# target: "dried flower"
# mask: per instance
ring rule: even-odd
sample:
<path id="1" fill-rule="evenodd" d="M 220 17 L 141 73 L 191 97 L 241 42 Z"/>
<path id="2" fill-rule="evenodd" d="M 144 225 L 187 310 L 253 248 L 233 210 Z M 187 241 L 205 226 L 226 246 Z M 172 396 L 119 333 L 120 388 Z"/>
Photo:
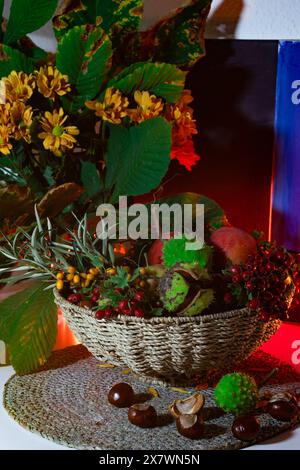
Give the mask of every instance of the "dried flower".
<path id="1" fill-rule="evenodd" d="M 5 97 L 8 102 L 13 103 L 18 100 L 25 102 L 29 100 L 33 93 L 33 89 L 35 88 L 35 83 L 34 79 L 32 75 L 28 75 L 24 72 L 20 72 L 12 71 L 8 77 L 3 78 L 5 89 Z"/>
<path id="2" fill-rule="evenodd" d="M 72 149 L 77 142 L 74 136 L 79 134 L 79 129 L 75 126 L 63 126 L 69 116 L 64 116 L 64 112 L 61 107 L 59 111 L 55 110 L 53 113 L 47 112 L 45 114 L 41 119 L 41 125 L 43 129 L 43 132 L 39 133 L 38 137 L 43 140 L 43 144 L 45 149 L 52 151 L 56 156 L 62 156 L 62 152 Z"/>
<path id="3" fill-rule="evenodd" d="M 131 117 L 134 122 L 139 123 L 145 120 L 158 116 L 163 112 L 164 104 L 161 99 L 156 97 L 155 95 L 151 95 L 148 91 L 142 91 L 137 90 L 134 94 L 134 98 L 138 106 L 136 109 L 129 110 L 128 113 Z"/>
<path id="4" fill-rule="evenodd" d="M 173 141 L 176 146 L 184 145 L 187 141 L 191 139 L 193 135 L 197 134 L 196 122 L 193 118 L 193 109 L 189 105 L 193 100 L 190 90 L 184 90 L 181 98 L 176 105 L 171 105 L 167 106 L 166 119 L 173 123 L 173 129 L 172 133 Z"/>
<path id="5" fill-rule="evenodd" d="M 59 70 L 51 65 L 49 65 L 40 68 L 40 69 L 36 74 L 36 81 L 39 92 L 45 97 L 54 100 L 56 95 L 61 96 L 65 95 L 72 90 L 69 81 L 68 76 L 60 73 Z"/>
<path id="6" fill-rule="evenodd" d="M 112 88 L 107 88 L 105 94 L 103 102 L 94 101 L 90 101 L 86 102 L 86 106 L 91 110 L 95 111 L 96 116 L 101 118 L 106 121 L 116 124 L 121 124 L 122 120 L 127 114 L 126 110 L 129 104 L 128 100 L 119 90 L 115 90 Z"/>

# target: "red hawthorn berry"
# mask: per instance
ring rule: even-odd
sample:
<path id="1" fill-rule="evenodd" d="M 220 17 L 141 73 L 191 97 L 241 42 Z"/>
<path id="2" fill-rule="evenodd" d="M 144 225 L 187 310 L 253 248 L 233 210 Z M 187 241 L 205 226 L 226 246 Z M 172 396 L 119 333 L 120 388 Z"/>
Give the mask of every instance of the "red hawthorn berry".
<path id="1" fill-rule="evenodd" d="M 134 295 L 134 300 L 138 301 L 138 302 L 142 301 L 144 297 L 144 293 L 141 291 L 136 291 Z"/>
<path id="2" fill-rule="evenodd" d="M 231 293 L 226 293 L 224 296 L 224 302 L 227 304 L 231 304 L 233 301 L 233 297 Z"/>
<path id="3" fill-rule="evenodd" d="M 100 320 L 101 319 L 105 318 L 105 310 L 98 310 L 95 314 L 96 319 Z"/>
<path id="4" fill-rule="evenodd" d="M 94 295 L 99 297 L 100 293 L 100 288 L 99 287 L 95 287 L 93 290 L 93 293 Z"/>
<path id="5" fill-rule="evenodd" d="M 258 299 L 253 299 L 251 300 L 250 300 L 248 304 L 249 308 L 253 310 L 257 310 L 259 307 L 260 303 Z"/>
<path id="6" fill-rule="evenodd" d="M 112 315 L 113 311 L 111 308 L 106 308 L 104 311 L 104 317 L 108 318 Z"/>
<path id="7" fill-rule="evenodd" d="M 144 317 L 144 313 L 142 309 L 138 307 L 136 308 L 135 308 L 133 312 L 135 317 L 141 318 Z"/>
<path id="8" fill-rule="evenodd" d="M 122 314 L 122 311 L 128 309 L 128 301 L 126 300 L 121 300 L 118 305 L 118 309 Z"/>
<path id="9" fill-rule="evenodd" d="M 239 274 L 240 272 L 240 267 L 235 265 L 230 267 L 230 272 L 233 274 Z"/>
<path id="10" fill-rule="evenodd" d="M 235 274 L 232 278 L 233 283 L 239 283 L 241 280 L 241 276 L 236 274 L 236 276 Z"/>
<path id="11" fill-rule="evenodd" d="M 99 299 L 99 295 L 94 294 L 91 299 L 91 300 L 93 303 L 97 303 L 97 302 Z"/>
<path id="12" fill-rule="evenodd" d="M 245 285 L 248 290 L 252 291 L 255 287 L 252 281 L 248 280 Z"/>
<path id="13" fill-rule="evenodd" d="M 68 296 L 67 301 L 73 304 L 75 304 L 79 303 L 82 299 L 82 298 L 81 294 L 77 294 L 73 293 Z"/>
<path id="14" fill-rule="evenodd" d="M 267 322 L 269 319 L 269 315 L 267 311 L 265 310 L 261 310 L 260 313 L 260 320 L 264 322 Z"/>

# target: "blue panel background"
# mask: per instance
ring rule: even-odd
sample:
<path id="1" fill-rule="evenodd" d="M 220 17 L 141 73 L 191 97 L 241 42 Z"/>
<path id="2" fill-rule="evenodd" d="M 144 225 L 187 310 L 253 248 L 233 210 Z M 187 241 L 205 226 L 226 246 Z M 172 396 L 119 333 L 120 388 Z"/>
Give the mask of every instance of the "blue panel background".
<path id="1" fill-rule="evenodd" d="M 273 214 L 272 233 L 272 237 L 289 249 L 296 251 L 300 251 L 300 91 L 298 94 L 299 104 L 293 104 L 292 97 L 296 90 L 291 87 L 296 80 L 300 80 L 300 41 L 282 41 L 279 46 L 276 108 L 275 129 L 276 135 L 275 148 L 274 171 Z"/>

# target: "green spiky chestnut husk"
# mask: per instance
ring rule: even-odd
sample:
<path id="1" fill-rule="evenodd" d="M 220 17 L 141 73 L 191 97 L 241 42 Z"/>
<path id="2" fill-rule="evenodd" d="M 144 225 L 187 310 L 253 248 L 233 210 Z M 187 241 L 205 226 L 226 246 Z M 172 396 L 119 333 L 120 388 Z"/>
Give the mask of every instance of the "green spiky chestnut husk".
<path id="1" fill-rule="evenodd" d="M 198 298 L 197 296 L 194 300 L 183 312 L 185 316 L 194 316 L 199 315 L 211 305 L 214 300 L 214 293 L 213 289 L 204 289 L 199 291 Z"/>
<path id="2" fill-rule="evenodd" d="M 171 312 L 176 311 L 185 300 L 187 295 L 189 291 L 189 286 L 187 282 L 182 275 L 176 272 L 170 271 L 161 279 L 159 287 L 161 299 L 164 305 L 165 309 Z"/>
<path id="3" fill-rule="evenodd" d="M 186 263 L 191 264 L 196 263 L 202 268 L 209 268 L 211 264 L 212 256 L 212 247 L 206 245 L 200 250 L 186 250 L 186 244 L 190 242 L 186 238 L 176 239 L 174 238 L 169 240 L 164 243 L 163 252 L 163 259 L 164 265 L 168 268 L 170 268 L 177 264 Z"/>
<path id="4" fill-rule="evenodd" d="M 222 378 L 217 385 L 215 389 L 215 400 L 219 407 L 223 409 L 226 412 L 234 414 L 236 417 L 249 412 L 254 409 L 258 400 L 258 387 L 253 377 L 243 373 L 232 373 L 224 376 Z"/>

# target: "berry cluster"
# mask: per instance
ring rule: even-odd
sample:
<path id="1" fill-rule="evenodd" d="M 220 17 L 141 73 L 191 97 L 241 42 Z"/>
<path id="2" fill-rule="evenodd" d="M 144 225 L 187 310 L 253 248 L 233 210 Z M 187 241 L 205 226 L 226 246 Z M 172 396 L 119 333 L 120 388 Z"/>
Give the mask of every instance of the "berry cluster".
<path id="1" fill-rule="evenodd" d="M 228 271 L 230 292 L 226 294 L 225 302 L 229 303 L 233 299 L 237 300 L 239 305 L 246 305 L 251 309 L 260 311 L 261 321 L 267 321 L 270 319 L 279 319 L 283 320 L 288 318 L 288 312 L 295 290 L 295 283 L 298 272 L 297 266 L 293 257 L 283 247 L 278 247 L 275 243 L 265 242 L 258 243 L 258 250 L 256 255 L 250 255 L 245 265 L 233 265 Z"/>
<path id="2" fill-rule="evenodd" d="M 114 315 L 122 314 L 128 316 L 134 316 L 140 318 L 145 317 L 144 311 L 142 307 L 142 304 L 144 300 L 144 292 L 137 290 L 134 294 L 131 300 L 125 299 L 121 300 L 116 307 L 109 307 L 102 309 L 97 310 L 95 315 L 98 320 L 105 318 L 108 318 Z"/>

